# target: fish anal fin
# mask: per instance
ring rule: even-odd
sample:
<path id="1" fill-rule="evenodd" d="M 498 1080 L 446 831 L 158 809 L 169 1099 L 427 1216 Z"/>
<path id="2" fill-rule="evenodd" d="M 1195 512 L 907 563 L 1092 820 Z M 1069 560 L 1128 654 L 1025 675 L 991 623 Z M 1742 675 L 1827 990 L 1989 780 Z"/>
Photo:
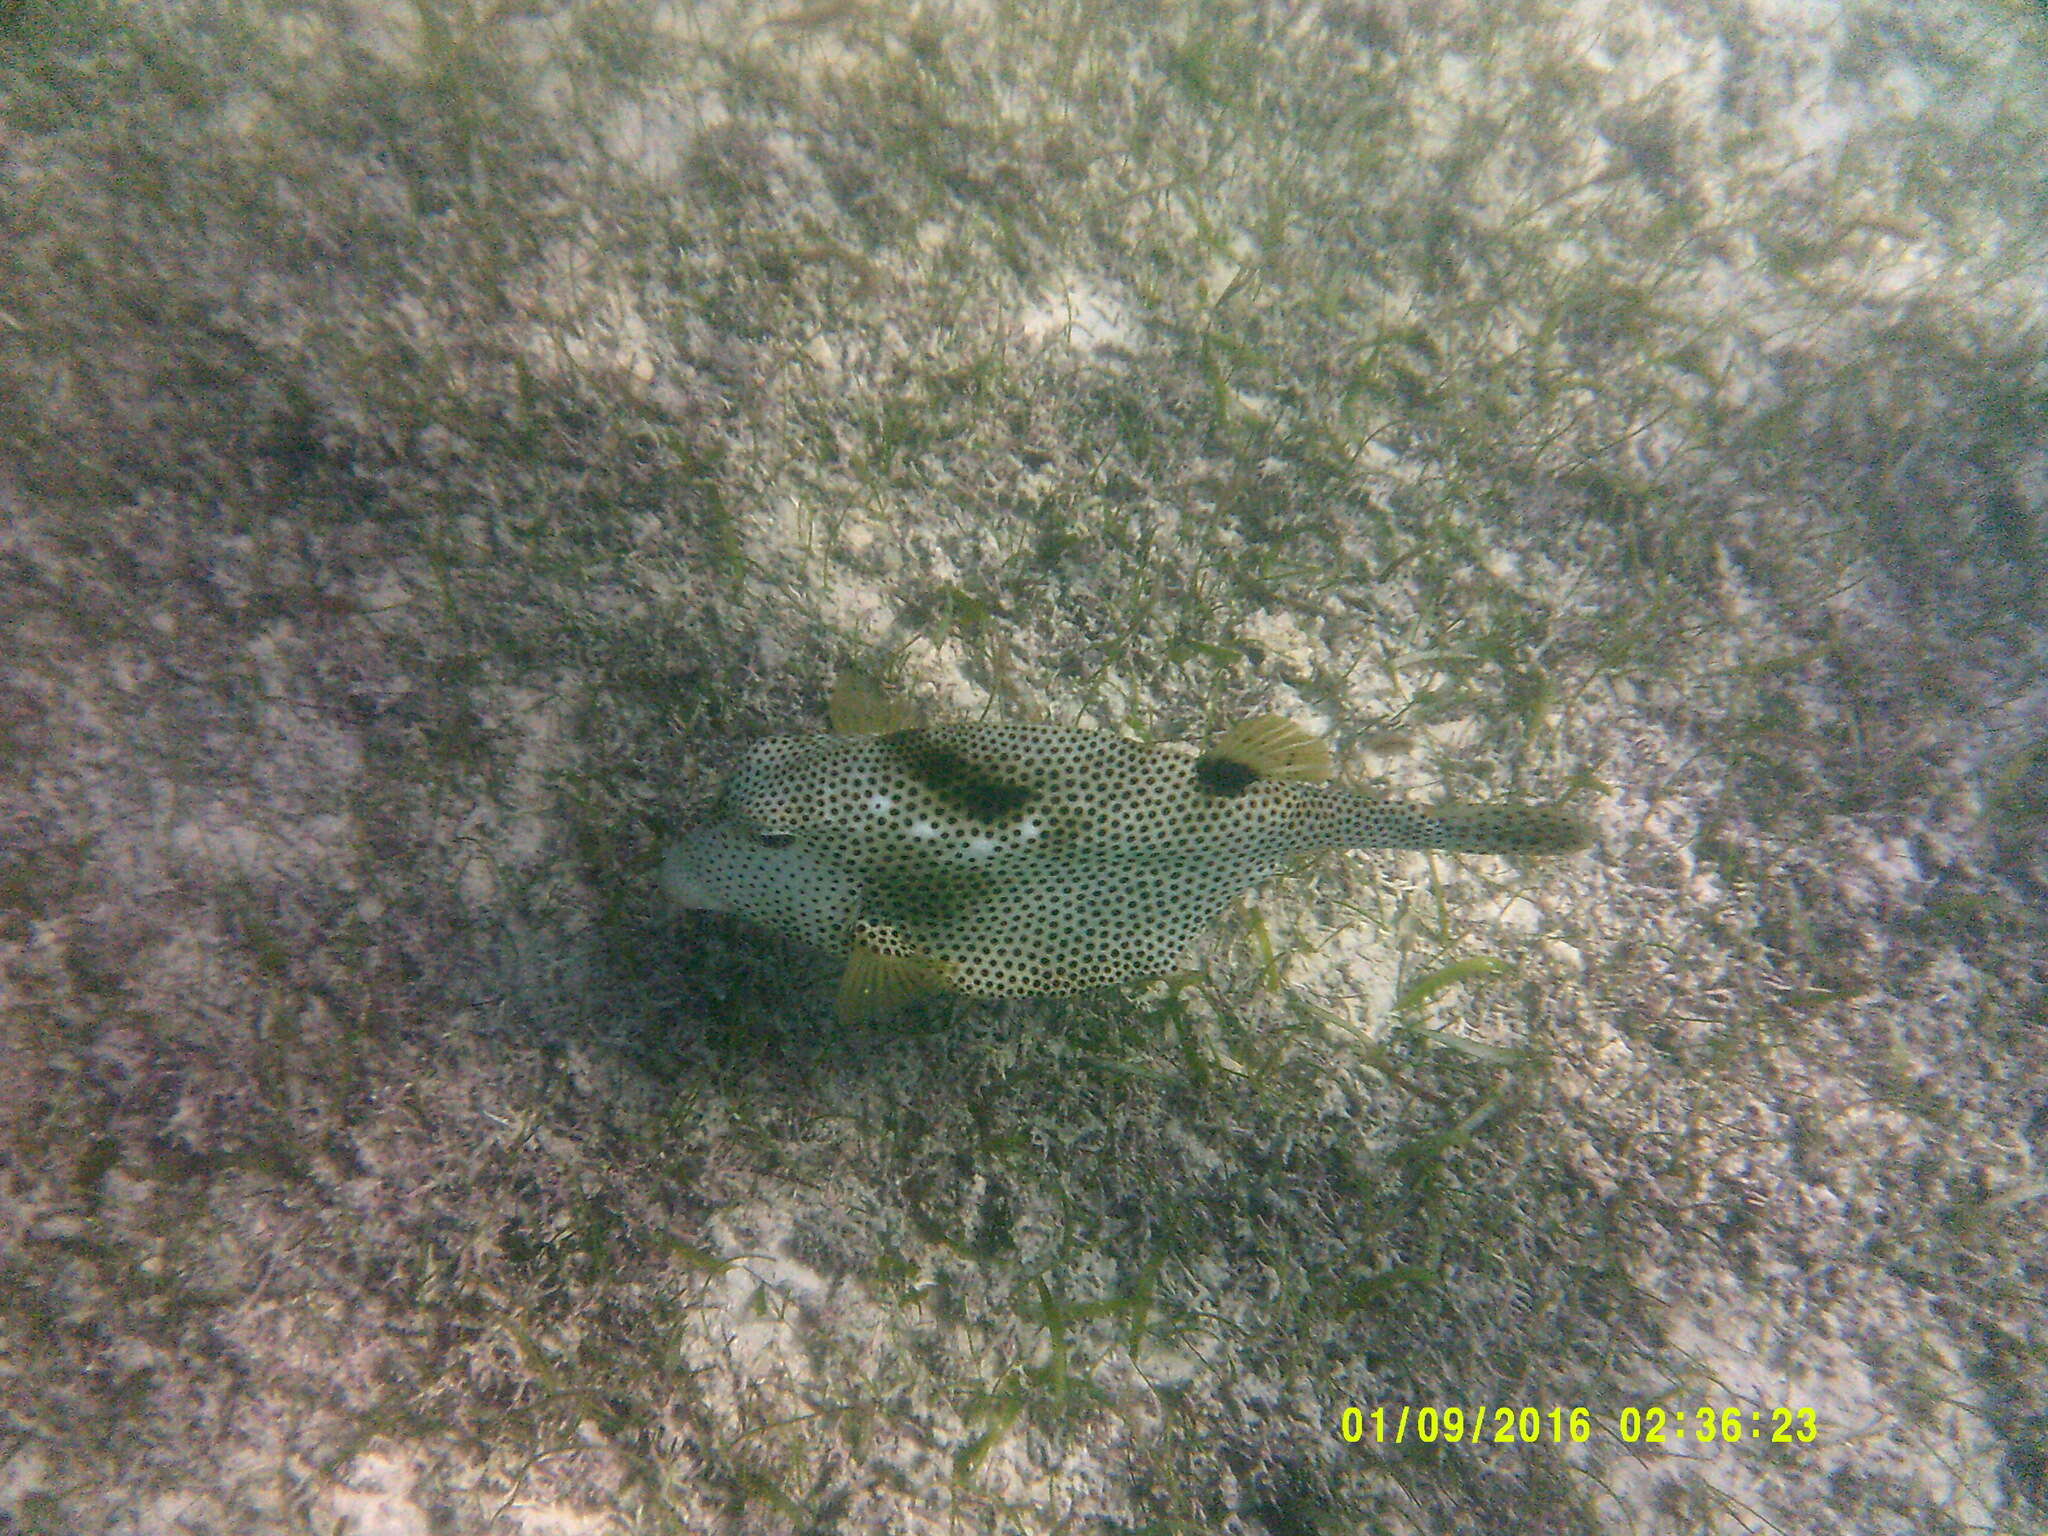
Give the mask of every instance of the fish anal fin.
<path id="1" fill-rule="evenodd" d="M 948 968 L 913 945 L 893 928 L 863 921 L 855 924 L 852 946 L 838 995 L 838 1017 L 843 1024 L 862 1023 L 893 1010 L 921 996 L 948 988 L 951 979 Z"/>
<path id="2" fill-rule="evenodd" d="M 1224 732 L 1209 748 L 1202 761 L 1217 760 L 1237 765 L 1258 779 L 1302 781 L 1328 781 L 1334 766 L 1327 744 L 1296 722 L 1274 715 L 1263 715 L 1241 721 Z"/>
<path id="3" fill-rule="evenodd" d="M 842 734 L 884 735 L 916 727 L 922 723 L 917 710 L 905 700 L 890 695 L 869 676 L 850 670 L 839 673 L 828 700 L 828 720 L 833 731 Z"/>

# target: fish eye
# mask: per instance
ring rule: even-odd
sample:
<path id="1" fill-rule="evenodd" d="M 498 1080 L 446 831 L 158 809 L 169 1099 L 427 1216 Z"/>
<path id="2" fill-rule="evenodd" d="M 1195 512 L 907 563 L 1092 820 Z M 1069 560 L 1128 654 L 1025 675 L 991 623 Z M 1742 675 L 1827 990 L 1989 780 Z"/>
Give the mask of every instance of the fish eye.
<path id="1" fill-rule="evenodd" d="M 795 833 L 759 831 L 755 832 L 755 840 L 759 846 L 766 848 L 780 848 L 788 846 L 795 841 Z"/>

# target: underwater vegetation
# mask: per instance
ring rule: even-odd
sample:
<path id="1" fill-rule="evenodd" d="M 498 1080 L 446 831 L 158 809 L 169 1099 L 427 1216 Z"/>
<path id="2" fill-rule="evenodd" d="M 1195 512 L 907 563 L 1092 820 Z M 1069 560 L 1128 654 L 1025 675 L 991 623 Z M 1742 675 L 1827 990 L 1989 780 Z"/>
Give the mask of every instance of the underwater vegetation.
<path id="1" fill-rule="evenodd" d="M 1447 0 L 729 4 L 41 0 L 0 7 L 0 1520 L 0 1528 L 123 1536 L 365 1529 L 747 1536 L 1088 1532 L 2025 1533 L 2048 1519 L 2048 1086 L 2042 932 L 2048 209 L 2040 168 L 2048 21 L 2016 0 L 1709 6 Z M 1743 1415 L 1812 1407 L 1817 1438 L 1652 1449 L 1621 1427 L 1656 1405 Z M 1597 857 L 1301 856 L 1240 918 L 1208 914 L 1315 841 L 1570 846 L 1597 804 Z M 932 717 L 812 720 L 817 677 L 900 652 Z M 1450 1404 L 1515 1411 L 1396 1445 L 1351 1429 Z M 879 1013 L 927 986 L 1043 995 Z M 677 919 L 657 873 L 682 894 L 768 920 Z M 837 979 L 850 1023 L 812 1006 Z"/>

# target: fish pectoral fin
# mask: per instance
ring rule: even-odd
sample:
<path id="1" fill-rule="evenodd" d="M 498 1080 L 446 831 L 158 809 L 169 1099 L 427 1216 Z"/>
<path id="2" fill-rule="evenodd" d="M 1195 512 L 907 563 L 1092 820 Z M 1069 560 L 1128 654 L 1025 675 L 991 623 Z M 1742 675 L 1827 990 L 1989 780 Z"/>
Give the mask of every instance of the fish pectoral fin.
<path id="1" fill-rule="evenodd" d="M 852 947 L 839 990 L 837 1012 L 842 1024 L 865 1022 L 929 993 L 947 989 L 951 974 L 945 965 L 926 954 L 891 927 L 868 922 L 855 923 Z"/>
<path id="2" fill-rule="evenodd" d="M 1334 766 L 1327 744 L 1296 722 L 1274 715 L 1261 715 L 1237 723 L 1216 740 L 1205 755 L 1205 759 L 1222 759 L 1241 766 L 1259 779 L 1322 781 L 1330 779 Z"/>
<path id="3" fill-rule="evenodd" d="M 903 699 L 890 696 L 877 682 L 863 674 L 849 670 L 841 673 L 836 680 L 828 701 L 828 718 L 833 731 L 842 734 L 884 735 L 916 727 L 922 723 L 917 709 Z"/>

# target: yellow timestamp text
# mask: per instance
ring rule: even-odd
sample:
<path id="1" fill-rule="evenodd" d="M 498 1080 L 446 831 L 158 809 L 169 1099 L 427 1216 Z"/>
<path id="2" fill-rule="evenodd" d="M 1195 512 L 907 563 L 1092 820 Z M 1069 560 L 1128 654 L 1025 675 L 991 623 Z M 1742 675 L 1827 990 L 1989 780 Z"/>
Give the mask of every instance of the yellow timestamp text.
<path id="1" fill-rule="evenodd" d="M 1809 1407 L 1627 1407 L 1608 1417 L 1583 1407 L 1427 1406 L 1344 1407 L 1338 1419 L 1339 1436 L 1348 1444 L 1481 1444 L 1586 1443 L 1598 1430 L 1630 1445 L 1693 1445 L 1745 1443 L 1812 1444 L 1821 1433 L 1815 1410 Z"/>

